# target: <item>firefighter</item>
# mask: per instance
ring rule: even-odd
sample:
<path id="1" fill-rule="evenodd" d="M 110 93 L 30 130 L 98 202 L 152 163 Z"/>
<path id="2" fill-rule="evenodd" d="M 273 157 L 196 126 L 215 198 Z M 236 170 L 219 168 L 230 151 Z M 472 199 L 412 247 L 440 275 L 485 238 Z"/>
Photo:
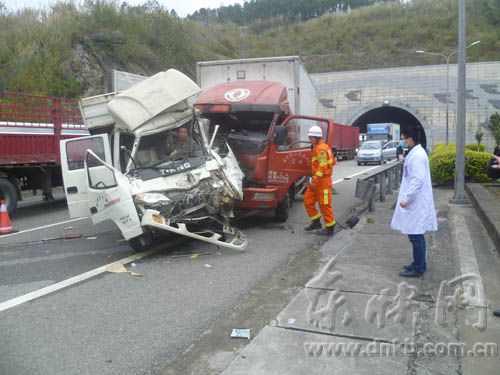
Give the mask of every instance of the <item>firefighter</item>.
<path id="1" fill-rule="evenodd" d="M 304 202 L 307 213 L 311 220 L 310 224 L 304 230 L 311 231 L 316 229 L 320 229 L 317 234 L 325 236 L 333 236 L 336 222 L 333 214 L 332 203 L 332 176 L 333 166 L 337 163 L 329 146 L 324 142 L 322 129 L 318 126 L 312 126 L 309 130 L 308 134 L 309 140 L 313 146 L 312 169 L 312 179 L 304 195 Z M 322 227 L 320 220 L 322 215 L 325 223 L 325 228 L 321 229 Z M 316 202 L 319 202 L 320 214 L 316 208 Z"/>

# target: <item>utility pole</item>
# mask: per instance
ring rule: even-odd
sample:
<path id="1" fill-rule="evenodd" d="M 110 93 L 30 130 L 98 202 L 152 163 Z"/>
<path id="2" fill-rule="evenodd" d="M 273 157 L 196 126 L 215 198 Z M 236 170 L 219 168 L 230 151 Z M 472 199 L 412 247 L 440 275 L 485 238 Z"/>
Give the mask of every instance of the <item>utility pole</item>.
<path id="1" fill-rule="evenodd" d="M 457 119 L 456 146 L 456 163 L 455 168 L 454 195 L 450 202 L 452 203 L 461 204 L 468 202 L 465 193 L 465 179 L 464 175 L 465 169 L 465 127 L 466 105 L 466 50 L 465 46 L 466 28 L 466 11 L 465 0 L 458 0 L 458 10 L 459 14 L 458 33 L 459 44 L 458 53 L 458 78 L 457 107 L 456 111 Z"/>

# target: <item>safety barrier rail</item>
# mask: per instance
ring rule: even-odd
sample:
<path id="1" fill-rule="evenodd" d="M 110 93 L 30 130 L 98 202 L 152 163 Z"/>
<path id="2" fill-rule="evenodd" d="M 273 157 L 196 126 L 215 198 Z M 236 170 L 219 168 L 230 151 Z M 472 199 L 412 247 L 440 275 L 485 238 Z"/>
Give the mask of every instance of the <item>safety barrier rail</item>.
<path id="1" fill-rule="evenodd" d="M 375 202 L 378 198 L 381 202 L 385 202 L 386 194 L 392 194 L 394 190 L 399 188 L 403 169 L 404 161 L 400 161 L 395 164 L 386 167 L 378 172 L 357 180 L 355 193 L 355 197 L 363 200 L 368 203 L 368 208 L 370 212 L 375 211 Z"/>

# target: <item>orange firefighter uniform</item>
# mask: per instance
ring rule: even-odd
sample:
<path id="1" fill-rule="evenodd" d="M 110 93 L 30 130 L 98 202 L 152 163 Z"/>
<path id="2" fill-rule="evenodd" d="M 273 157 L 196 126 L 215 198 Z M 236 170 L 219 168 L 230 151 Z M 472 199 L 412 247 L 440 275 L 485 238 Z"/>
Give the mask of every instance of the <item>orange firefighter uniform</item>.
<path id="1" fill-rule="evenodd" d="M 321 139 L 314 147 L 312 161 L 312 180 L 304 195 L 304 202 L 306 210 L 312 222 L 319 219 L 323 216 L 326 228 L 334 226 L 336 222 L 334 216 L 332 206 L 332 182 L 333 166 L 337 163 L 329 146 Z M 316 208 L 316 201 L 319 204 L 321 215 Z"/>

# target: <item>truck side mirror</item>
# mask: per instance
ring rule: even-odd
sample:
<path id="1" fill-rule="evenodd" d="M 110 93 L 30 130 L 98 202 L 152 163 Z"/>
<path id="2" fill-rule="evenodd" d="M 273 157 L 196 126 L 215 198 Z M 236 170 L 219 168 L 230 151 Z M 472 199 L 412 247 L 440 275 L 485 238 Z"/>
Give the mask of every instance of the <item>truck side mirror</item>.
<path id="1" fill-rule="evenodd" d="M 274 142 L 278 145 L 282 145 L 287 137 L 288 131 L 287 127 L 280 125 L 279 125 L 274 128 Z"/>

